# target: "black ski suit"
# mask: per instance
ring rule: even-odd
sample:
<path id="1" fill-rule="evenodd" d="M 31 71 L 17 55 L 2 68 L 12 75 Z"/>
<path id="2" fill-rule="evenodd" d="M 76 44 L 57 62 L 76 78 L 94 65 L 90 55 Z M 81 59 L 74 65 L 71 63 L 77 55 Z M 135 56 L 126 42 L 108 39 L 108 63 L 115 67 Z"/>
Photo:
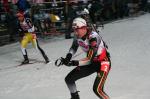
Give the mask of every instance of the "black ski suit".
<path id="1" fill-rule="evenodd" d="M 74 40 L 70 49 L 69 52 L 70 53 L 73 55 L 75 54 L 79 46 L 80 46 L 85 53 L 87 53 L 87 58 L 86 56 L 85 60 L 79 60 L 79 66 L 78 66 L 71 71 L 66 77 L 65 80 L 68 87 L 71 93 L 73 93 L 77 92 L 75 81 L 77 81 L 77 80 L 90 75 L 96 72 L 97 74 L 93 87 L 93 90 L 96 95 L 101 99 L 109 99 L 108 95 L 104 92 L 103 88 L 104 88 L 105 81 L 109 72 L 111 67 L 110 56 L 107 50 L 107 47 L 104 41 L 103 41 L 101 36 L 97 33 L 93 31 L 92 31 L 88 33 L 84 37 L 80 39 L 76 37 L 74 37 Z"/>

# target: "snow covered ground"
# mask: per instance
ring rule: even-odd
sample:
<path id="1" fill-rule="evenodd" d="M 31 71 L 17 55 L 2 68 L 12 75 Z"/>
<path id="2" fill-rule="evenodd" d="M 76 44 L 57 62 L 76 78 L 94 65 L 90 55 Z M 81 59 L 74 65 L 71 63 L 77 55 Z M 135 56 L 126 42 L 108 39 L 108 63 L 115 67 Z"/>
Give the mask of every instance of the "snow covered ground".
<path id="1" fill-rule="evenodd" d="M 111 56 L 112 62 L 112 68 L 109 75 L 105 86 L 105 90 L 109 95 L 111 99 L 150 99 L 150 66 L 150 45 L 150 14 L 146 14 L 141 16 L 137 17 L 120 20 L 110 23 L 105 25 L 105 27 L 102 31 L 101 35 L 102 35 L 104 40 L 107 42 Z M 32 61 L 39 60 L 34 64 L 27 65 L 20 67 L 15 68 L 23 58 L 20 49 L 19 43 L 17 43 L 0 47 L 0 99 L 70 99 L 70 94 L 64 81 L 65 76 L 74 68 L 65 66 L 57 67 L 54 65 L 54 61 L 58 58 L 65 55 L 71 45 L 72 39 L 68 40 L 62 39 L 65 37 L 58 37 L 55 41 L 45 42 L 40 42 L 41 47 L 43 48 L 49 57 L 52 62 L 49 64 L 44 64 L 41 55 L 36 52 L 29 43 L 28 49 L 28 53 Z M 96 74 L 92 75 L 77 81 L 77 85 L 81 99 L 98 99 L 96 95 L 93 93 L 92 88 L 93 84 Z M 81 54 L 75 58 L 79 58 L 83 57 L 85 55 Z M 77 52 L 79 53 L 82 51 L 80 50 Z"/>

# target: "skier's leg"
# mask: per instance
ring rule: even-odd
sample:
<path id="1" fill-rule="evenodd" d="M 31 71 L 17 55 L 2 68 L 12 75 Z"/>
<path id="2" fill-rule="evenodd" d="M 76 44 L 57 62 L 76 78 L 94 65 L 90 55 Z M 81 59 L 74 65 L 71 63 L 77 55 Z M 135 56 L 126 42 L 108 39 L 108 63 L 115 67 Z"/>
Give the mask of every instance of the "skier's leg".
<path id="1" fill-rule="evenodd" d="M 24 59 L 25 60 L 21 63 L 24 64 L 29 63 L 28 55 L 27 54 L 26 47 L 28 43 L 28 37 L 26 36 L 25 35 L 21 41 L 21 49 Z"/>
<path id="2" fill-rule="evenodd" d="M 32 46 L 36 46 L 35 47 L 42 55 L 45 60 L 46 63 L 49 63 L 49 59 L 42 48 L 39 46 L 38 41 L 37 39 L 33 39 L 32 44 L 34 45 Z"/>
<path id="3" fill-rule="evenodd" d="M 101 66 L 101 69 L 98 73 L 93 86 L 93 90 L 96 95 L 101 99 L 109 99 L 109 96 L 105 93 L 103 89 L 104 87 L 105 82 L 110 69 L 110 66 L 107 66 L 105 65 L 106 68 L 102 68 L 102 64 Z"/>
<path id="4" fill-rule="evenodd" d="M 95 72 L 96 71 L 92 68 L 90 67 L 93 67 L 88 65 L 86 66 L 80 67 L 80 69 L 78 69 L 78 67 L 74 69 L 66 76 L 65 81 L 68 87 L 71 94 L 71 96 L 72 98 L 70 99 L 79 99 L 79 97 L 76 86 L 75 81 L 79 79 L 87 76 Z"/>
<path id="5" fill-rule="evenodd" d="M 23 60 L 22 64 L 26 64 L 30 62 L 29 61 L 26 49 L 25 48 L 21 48 L 22 53 L 24 58 L 24 62 Z"/>
<path id="6" fill-rule="evenodd" d="M 94 83 L 93 90 L 95 94 L 101 99 L 109 99 L 108 95 L 104 92 L 103 88 L 104 88 L 104 85 L 107 75 L 105 72 L 100 72 L 100 76 L 99 76 L 99 73 L 98 76 L 96 78 Z M 101 77 L 100 77 L 101 76 Z"/>

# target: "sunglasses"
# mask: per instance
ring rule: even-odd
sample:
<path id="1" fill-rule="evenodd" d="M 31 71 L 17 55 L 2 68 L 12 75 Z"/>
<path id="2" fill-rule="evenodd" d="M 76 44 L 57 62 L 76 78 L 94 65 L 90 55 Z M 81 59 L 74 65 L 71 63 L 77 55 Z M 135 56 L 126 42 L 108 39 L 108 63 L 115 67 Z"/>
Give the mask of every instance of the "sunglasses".
<path id="1" fill-rule="evenodd" d="M 80 27 L 73 27 L 74 30 L 77 30 L 86 28 L 88 26 L 84 26 Z"/>

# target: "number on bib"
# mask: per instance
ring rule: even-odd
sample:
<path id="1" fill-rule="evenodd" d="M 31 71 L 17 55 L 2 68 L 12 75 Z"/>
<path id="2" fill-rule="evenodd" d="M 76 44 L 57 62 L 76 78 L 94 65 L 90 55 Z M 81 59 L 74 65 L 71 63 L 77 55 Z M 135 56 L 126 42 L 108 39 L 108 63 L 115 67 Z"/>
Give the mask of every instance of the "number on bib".
<path id="1" fill-rule="evenodd" d="M 108 72 L 109 70 L 110 65 L 108 61 L 104 61 L 102 62 L 101 63 L 101 71 Z"/>

